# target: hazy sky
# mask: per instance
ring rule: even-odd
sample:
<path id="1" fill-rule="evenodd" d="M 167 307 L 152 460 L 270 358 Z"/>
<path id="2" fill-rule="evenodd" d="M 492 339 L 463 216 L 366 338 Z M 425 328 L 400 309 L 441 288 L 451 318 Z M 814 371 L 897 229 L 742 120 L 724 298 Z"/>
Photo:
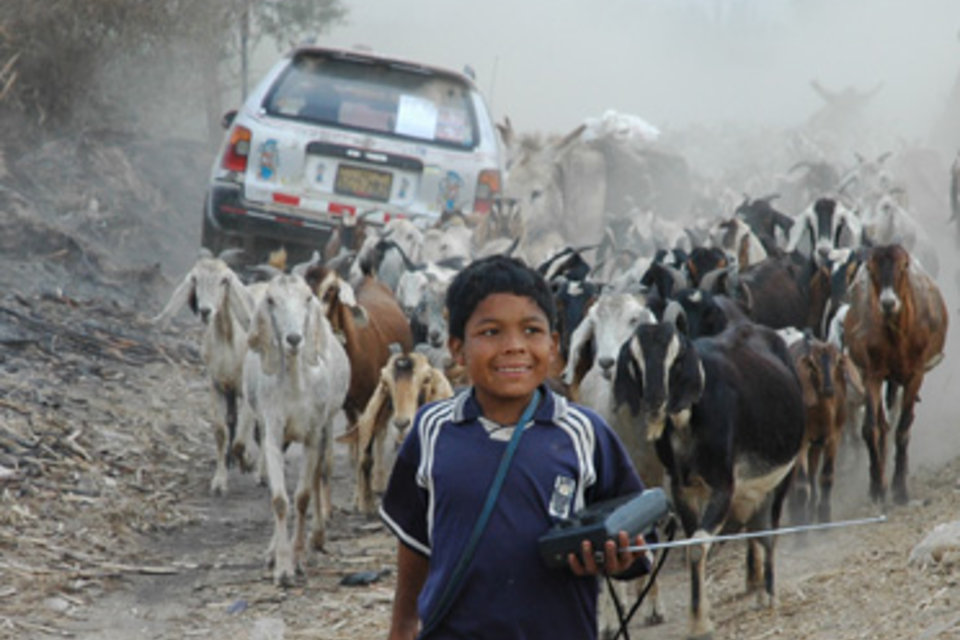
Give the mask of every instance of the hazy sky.
<path id="1" fill-rule="evenodd" d="M 960 0 L 488 0 L 481 2 L 458 0 L 343 0 L 350 12 L 349 23 L 322 37 L 321 42 L 343 46 L 368 45 L 373 49 L 459 69 L 470 63 L 497 119 L 509 114 L 518 130 L 563 131 L 610 109 L 636 114 L 661 127 L 722 119 L 779 124 L 798 123 L 822 104 L 808 84 L 814 78 L 832 90 L 852 85 L 863 91 L 882 83 L 871 114 L 910 136 L 925 136 L 960 68 Z"/>

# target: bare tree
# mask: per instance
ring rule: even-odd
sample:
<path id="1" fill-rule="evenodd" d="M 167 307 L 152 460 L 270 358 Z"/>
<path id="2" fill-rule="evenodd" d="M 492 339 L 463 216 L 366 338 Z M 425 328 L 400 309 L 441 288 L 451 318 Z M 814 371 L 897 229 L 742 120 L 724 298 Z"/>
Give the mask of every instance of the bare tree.
<path id="1" fill-rule="evenodd" d="M 197 113 L 205 114 L 207 136 L 219 139 L 220 99 L 224 89 L 238 84 L 238 63 L 241 58 L 240 18 L 249 25 L 249 46 L 268 38 L 282 47 L 309 34 L 318 34 L 345 19 L 346 11 L 339 0 L 157 0 L 142 3 L 129 0 L 60 0 L 54 3 L 31 0 L 4 0 L 0 5 L 0 113 L 20 113 L 37 130 L 94 126 L 125 130 L 147 129 L 158 114 L 173 124 Z"/>

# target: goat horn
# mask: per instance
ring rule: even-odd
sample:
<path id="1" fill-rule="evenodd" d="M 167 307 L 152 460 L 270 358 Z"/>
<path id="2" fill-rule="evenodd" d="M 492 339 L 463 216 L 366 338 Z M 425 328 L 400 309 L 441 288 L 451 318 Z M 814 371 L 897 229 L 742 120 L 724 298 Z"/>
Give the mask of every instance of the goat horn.
<path id="1" fill-rule="evenodd" d="M 440 267 L 452 269 L 458 271 L 462 270 L 465 266 L 465 259 L 461 256 L 454 256 L 442 259 L 436 262 L 435 265 Z"/>
<path id="2" fill-rule="evenodd" d="M 681 270 L 666 264 L 661 265 L 671 276 L 678 291 L 679 290 L 689 285 L 686 278 Z"/>
<path id="3" fill-rule="evenodd" d="M 344 266 L 354 259 L 356 254 L 352 251 L 346 251 L 335 256 L 326 262 L 324 266 L 333 271 L 339 273 Z"/>
<path id="4" fill-rule="evenodd" d="M 270 279 L 284 273 L 282 270 L 268 264 L 259 264 L 250 268 L 253 272 L 265 275 Z"/>
<path id="5" fill-rule="evenodd" d="M 572 252 L 579 253 L 596 249 L 600 247 L 602 243 L 593 243 L 595 244 L 577 246 L 572 249 Z"/>
<path id="6" fill-rule="evenodd" d="M 679 329 L 681 325 L 686 326 L 686 314 L 681 304 L 675 300 L 670 300 L 665 307 L 663 314 L 663 322 L 671 323 L 675 327 Z"/>
<path id="7" fill-rule="evenodd" d="M 714 268 L 706 273 L 701 279 L 698 287 L 701 291 L 705 291 L 713 293 L 725 293 L 729 288 L 729 286 L 725 287 L 725 291 L 714 291 L 717 282 L 724 276 L 729 276 L 733 267 L 731 266 Z"/>
<path id="8" fill-rule="evenodd" d="M 314 250 L 309 260 L 305 262 L 292 266 L 291 272 L 301 276 L 303 276 L 310 267 L 322 264 L 320 253 L 316 250 Z"/>
<path id="9" fill-rule="evenodd" d="M 550 271 L 553 264 L 560 259 L 572 253 L 573 249 L 568 246 L 566 246 L 550 256 L 536 268 L 544 277 Z"/>
<path id="10" fill-rule="evenodd" d="M 607 261 L 606 259 L 601 260 L 592 267 L 588 275 L 592 276 L 596 274 L 601 272 Z"/>
<path id="11" fill-rule="evenodd" d="M 413 263 L 403 250 L 396 242 L 389 240 L 382 240 L 377 243 L 377 248 L 384 253 L 391 248 L 395 249 L 400 255 L 406 269 L 410 271 L 419 271 L 424 269 L 426 265 L 417 265 Z"/>
<path id="12" fill-rule="evenodd" d="M 217 257 L 225 262 L 229 264 L 230 262 L 244 254 L 244 250 L 241 248 L 229 248 L 220 252 L 220 253 Z"/>

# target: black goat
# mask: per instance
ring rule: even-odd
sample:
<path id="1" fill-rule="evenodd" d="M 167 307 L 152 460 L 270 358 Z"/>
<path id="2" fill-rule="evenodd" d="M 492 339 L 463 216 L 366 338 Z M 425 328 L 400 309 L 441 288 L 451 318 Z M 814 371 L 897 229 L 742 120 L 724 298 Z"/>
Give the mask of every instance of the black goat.
<path id="1" fill-rule="evenodd" d="M 691 579 L 690 637 L 708 637 L 713 627 L 705 594 L 705 569 L 710 537 L 725 529 L 758 531 L 777 527 L 804 433 L 805 419 L 801 388 L 789 353 L 781 338 L 774 331 L 749 322 L 732 325 L 720 335 L 690 340 L 670 322 L 640 326 L 620 350 L 614 386 L 614 399 L 638 418 L 647 439 L 654 440 L 657 453 L 669 475 L 675 504 L 687 537 L 704 539 L 703 546 L 689 547 L 688 559 Z M 774 589 L 773 559 L 774 535 L 750 539 L 747 557 L 747 588 L 772 604 Z"/>

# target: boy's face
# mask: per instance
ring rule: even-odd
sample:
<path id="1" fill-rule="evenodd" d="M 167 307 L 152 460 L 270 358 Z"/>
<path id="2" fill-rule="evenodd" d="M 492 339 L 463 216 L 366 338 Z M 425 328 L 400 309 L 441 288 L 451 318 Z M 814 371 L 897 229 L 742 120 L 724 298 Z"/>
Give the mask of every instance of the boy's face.
<path id="1" fill-rule="evenodd" d="M 453 336 L 449 337 L 449 348 L 457 363 L 465 367 L 474 386 L 476 397 L 486 417 L 502 423 L 507 423 L 518 419 L 535 388 L 546 378 L 558 353 L 558 334 L 550 331 L 547 315 L 531 298 L 507 293 L 496 293 L 488 296 L 480 302 L 467 321 L 462 340 Z"/>

